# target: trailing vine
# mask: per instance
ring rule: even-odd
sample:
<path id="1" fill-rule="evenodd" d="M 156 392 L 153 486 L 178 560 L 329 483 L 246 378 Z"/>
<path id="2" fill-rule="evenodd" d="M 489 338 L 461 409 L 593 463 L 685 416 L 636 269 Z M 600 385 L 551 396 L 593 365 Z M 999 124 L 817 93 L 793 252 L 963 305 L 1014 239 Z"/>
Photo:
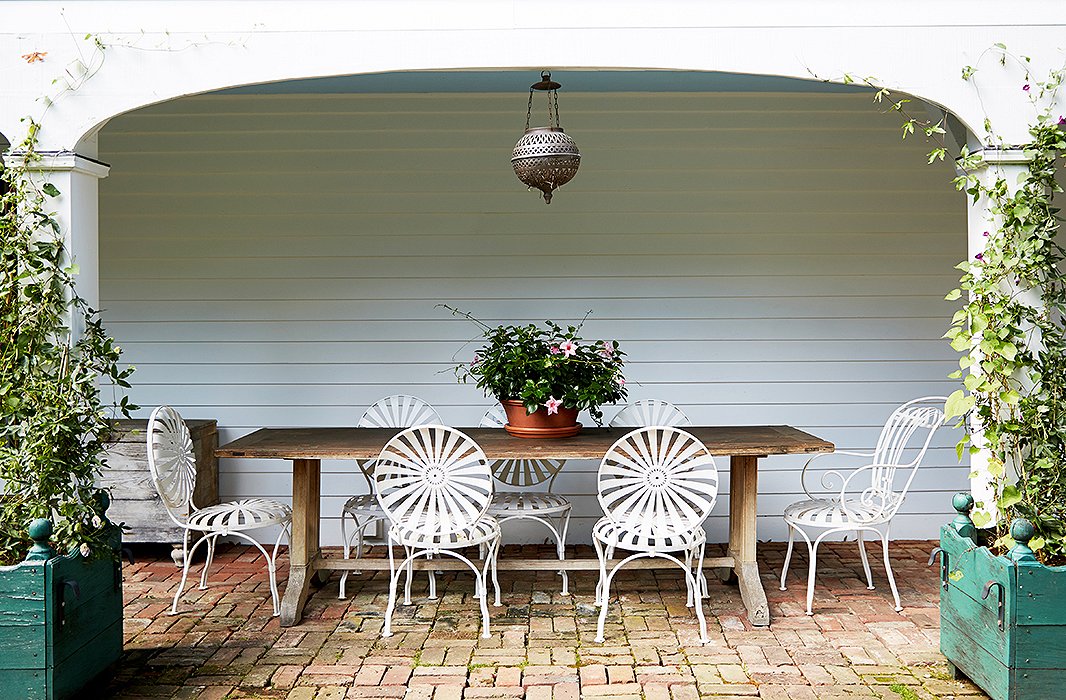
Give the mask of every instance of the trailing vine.
<path id="1" fill-rule="evenodd" d="M 61 552 L 78 551 L 85 557 L 110 555 L 111 528 L 104 515 L 104 502 L 97 481 L 114 407 L 126 417 L 134 407 L 124 395 L 119 402 L 104 402 L 101 385 L 127 387 L 133 367 L 119 368 L 120 350 L 104 330 L 97 313 L 76 291 L 77 268 L 65 250 L 63 232 L 50 204 L 61 192 L 40 176 L 41 154 L 36 150 L 41 128 L 40 122 L 27 117 L 27 136 L 0 160 L 0 338 L 0 529 L 0 565 L 21 562 L 30 544 L 25 530 L 32 519 L 44 517 L 54 521 L 53 543 Z M 41 61 L 40 51 L 23 59 Z"/>
<path id="2" fill-rule="evenodd" d="M 995 503 L 978 503 L 973 518 L 979 528 L 995 527 L 994 547 L 1001 550 L 1014 545 L 1006 529 L 1011 517 L 1025 517 L 1035 525 L 1037 534 L 1029 543 L 1044 564 L 1066 563 L 1066 294 L 1065 254 L 1058 238 L 1060 219 L 1054 196 L 1063 191 L 1055 176 L 1066 149 L 1066 118 L 1055 111 L 1066 68 L 1052 71 L 1044 82 L 1035 80 L 1029 70 L 1030 59 L 1011 55 L 1001 43 L 981 56 L 996 55 L 1002 67 L 1011 62 L 1022 68 L 1023 81 L 1018 92 L 1035 108 L 1036 116 L 1029 128 L 1030 141 L 1021 146 L 1027 165 L 1017 182 L 1009 182 L 998 170 L 983 178 L 983 156 L 962 148 L 956 160 L 958 174 L 953 183 L 977 202 L 984 198 L 989 215 L 985 250 L 956 266 L 962 272 L 959 286 L 947 294 L 947 301 L 963 300 L 945 336 L 960 354 L 959 369 L 950 375 L 964 383 L 947 400 L 946 413 L 971 428 L 957 446 L 959 456 L 986 450 Z M 928 161 L 944 160 L 948 152 L 942 122 L 919 119 L 908 113 L 906 98 L 891 103 L 891 109 L 903 115 L 903 138 L 920 130 L 935 143 Z M 1010 148 L 985 119 L 984 128 L 990 140 L 1001 148 Z M 973 83 L 979 67 L 965 67 L 961 78 Z M 879 102 L 893 97 L 882 86 L 874 96 Z"/>

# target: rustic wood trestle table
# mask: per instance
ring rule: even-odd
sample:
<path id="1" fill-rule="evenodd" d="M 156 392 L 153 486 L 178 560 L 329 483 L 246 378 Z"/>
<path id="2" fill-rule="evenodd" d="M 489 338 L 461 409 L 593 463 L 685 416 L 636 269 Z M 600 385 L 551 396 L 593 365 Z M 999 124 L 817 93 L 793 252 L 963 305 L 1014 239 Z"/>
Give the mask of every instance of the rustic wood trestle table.
<path id="1" fill-rule="evenodd" d="M 386 443 L 399 431 L 393 428 L 263 428 L 216 449 L 217 457 L 286 459 L 292 461 L 292 532 L 289 552 L 290 572 L 281 605 L 281 626 L 288 627 L 299 623 L 314 578 L 324 581 L 332 571 L 388 569 L 388 559 L 348 559 L 322 556 L 320 538 L 320 497 L 321 459 L 369 460 L 377 457 Z M 730 507 L 729 544 L 726 556 L 706 558 L 706 568 L 729 569 L 735 574 L 751 624 L 766 627 L 771 619 L 756 560 L 756 521 L 758 458 L 773 455 L 832 452 L 834 444 L 789 426 L 687 426 L 683 428 L 704 443 L 713 455 L 730 457 Z M 618 428 L 586 428 L 576 437 L 557 439 L 530 439 L 513 437 L 499 428 L 459 428 L 479 444 L 489 459 L 532 459 L 599 460 L 626 430 Z M 599 570 L 596 559 L 523 559 L 502 557 L 498 569 L 551 570 Z M 462 562 L 426 560 L 415 562 L 415 569 L 451 569 Z M 665 565 L 655 560 L 645 560 L 632 565 L 653 568 Z"/>

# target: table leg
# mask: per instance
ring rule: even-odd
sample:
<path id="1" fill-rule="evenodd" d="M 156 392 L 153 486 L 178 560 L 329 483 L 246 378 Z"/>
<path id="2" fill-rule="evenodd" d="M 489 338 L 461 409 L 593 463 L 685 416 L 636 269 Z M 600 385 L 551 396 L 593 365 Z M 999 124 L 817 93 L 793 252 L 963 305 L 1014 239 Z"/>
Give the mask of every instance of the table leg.
<path id="1" fill-rule="evenodd" d="M 730 463 L 730 529 L 729 550 L 735 561 L 734 570 L 738 580 L 740 592 L 751 623 L 756 626 L 768 626 L 770 622 L 768 604 L 762 584 L 756 559 L 757 470 L 758 456 L 732 456 Z"/>
<path id="2" fill-rule="evenodd" d="M 295 459 L 293 463 L 292 502 L 293 512 L 292 533 L 289 551 L 290 563 L 290 573 L 281 604 L 281 614 L 280 623 L 282 627 L 291 627 L 299 622 L 308 597 L 312 578 L 316 573 L 313 564 L 320 551 L 320 460 L 305 460 Z"/>

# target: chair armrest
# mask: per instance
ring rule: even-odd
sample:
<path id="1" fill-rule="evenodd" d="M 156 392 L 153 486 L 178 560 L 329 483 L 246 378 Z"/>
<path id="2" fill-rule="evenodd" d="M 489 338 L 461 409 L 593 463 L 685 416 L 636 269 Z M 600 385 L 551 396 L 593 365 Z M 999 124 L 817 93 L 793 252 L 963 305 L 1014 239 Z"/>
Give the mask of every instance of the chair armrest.
<path id="1" fill-rule="evenodd" d="M 852 481 L 855 477 L 879 468 L 892 468 L 893 465 L 877 463 L 872 463 L 860 467 L 854 470 L 844 479 L 839 495 L 841 507 L 847 515 L 850 522 L 862 523 L 883 522 L 891 519 L 903 501 L 902 495 L 896 502 L 888 502 L 886 491 L 871 486 L 864 489 L 859 495 L 859 502 L 873 510 L 869 515 L 861 516 L 848 508 L 846 497 Z"/>
<path id="2" fill-rule="evenodd" d="M 808 498 L 813 499 L 817 498 L 807 485 L 807 472 L 812 463 L 817 459 L 841 455 L 853 457 L 859 457 L 868 458 L 873 456 L 873 452 L 870 453 L 838 450 L 830 453 L 822 453 L 814 455 L 806 462 L 801 473 L 801 485 Z M 845 480 L 842 474 L 836 470 L 828 470 L 822 475 L 821 482 L 821 486 L 824 491 L 832 491 L 835 487 L 832 485 L 831 480 L 838 480 L 842 485 Z"/>

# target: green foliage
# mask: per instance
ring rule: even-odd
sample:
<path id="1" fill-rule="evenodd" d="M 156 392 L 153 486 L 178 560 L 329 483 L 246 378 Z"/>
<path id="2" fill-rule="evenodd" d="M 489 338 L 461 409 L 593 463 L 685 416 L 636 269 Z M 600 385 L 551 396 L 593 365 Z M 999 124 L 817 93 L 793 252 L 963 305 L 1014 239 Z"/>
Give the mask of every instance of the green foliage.
<path id="1" fill-rule="evenodd" d="M 77 293 L 74 284 L 75 266 L 68 263 L 60 224 L 51 213 L 49 200 L 61 194 L 52 183 L 41 183 L 30 174 L 40 157 L 34 150 L 40 125 L 31 121 L 27 139 L 19 145 L 16 165 L 0 165 L 0 181 L 4 182 L 0 206 L 0 395 L 0 565 L 20 561 L 31 543 L 26 536 L 27 525 L 36 518 L 50 518 L 54 524 L 53 544 L 60 551 L 80 550 L 86 556 L 110 554 L 109 533 L 96 484 L 110 413 L 101 396 L 101 382 L 124 388 L 133 368 L 118 368 L 120 350 L 104 330 L 97 315 Z M 116 406 L 125 416 L 134 408 L 124 396 Z M 85 329 L 73 334 L 71 327 Z"/>
<path id="2" fill-rule="evenodd" d="M 619 350 L 617 341 L 584 341 L 579 334 L 583 323 L 565 328 L 546 320 L 544 328 L 533 324 L 523 326 L 505 325 L 491 327 L 463 311 L 442 305 L 457 315 L 470 319 L 482 328 L 484 344 L 475 354 L 472 362 L 456 364 L 455 372 L 461 382 L 473 380 L 480 389 L 500 400 L 522 400 L 530 414 L 556 400 L 564 407 L 588 411 L 598 423 L 602 423 L 601 405 L 623 400 L 628 396 L 622 371 L 625 354 Z"/>
<path id="3" fill-rule="evenodd" d="M 962 272 L 959 287 L 947 294 L 947 301 L 964 300 L 945 336 L 960 354 L 959 371 L 951 374 L 964 384 L 948 398 L 946 409 L 949 417 L 971 420 L 980 431 L 966 436 L 958 445 L 958 456 L 984 448 L 989 454 L 988 470 L 994 481 L 996 503 L 976 505 L 996 508 L 1002 514 L 994 540 L 1004 546 L 1010 543 L 1005 528 L 1013 517 L 1026 517 L 1037 527 L 1036 554 L 1046 564 L 1066 562 L 1066 292 L 1064 250 L 1058 239 L 1060 216 L 1053 198 L 1062 191 L 1055 176 L 1066 148 L 1066 119 L 1053 112 L 1066 70 L 1053 71 L 1045 82 L 1034 81 L 1029 72 L 1027 57 L 1014 58 L 1001 43 L 994 47 L 1000 66 L 1012 58 L 1022 69 L 1025 81 L 1017 88 L 1037 109 L 1037 118 L 1029 129 L 1030 141 L 1023 147 L 1029 165 L 1017 182 L 980 176 L 981 156 L 963 149 L 956 163 L 961 173 L 954 182 L 976 202 L 986 197 L 989 214 L 986 250 L 956 267 Z M 928 160 L 942 159 L 945 152 L 938 124 L 926 124 L 926 136 L 937 142 Z M 978 528 L 992 524 L 986 512 L 975 511 L 974 521 Z M 922 124 L 904 113 L 899 101 L 892 107 L 903 115 L 904 124 Z M 976 67 L 965 67 L 961 77 L 973 83 Z M 985 119 L 984 130 L 992 136 L 991 122 Z"/>

